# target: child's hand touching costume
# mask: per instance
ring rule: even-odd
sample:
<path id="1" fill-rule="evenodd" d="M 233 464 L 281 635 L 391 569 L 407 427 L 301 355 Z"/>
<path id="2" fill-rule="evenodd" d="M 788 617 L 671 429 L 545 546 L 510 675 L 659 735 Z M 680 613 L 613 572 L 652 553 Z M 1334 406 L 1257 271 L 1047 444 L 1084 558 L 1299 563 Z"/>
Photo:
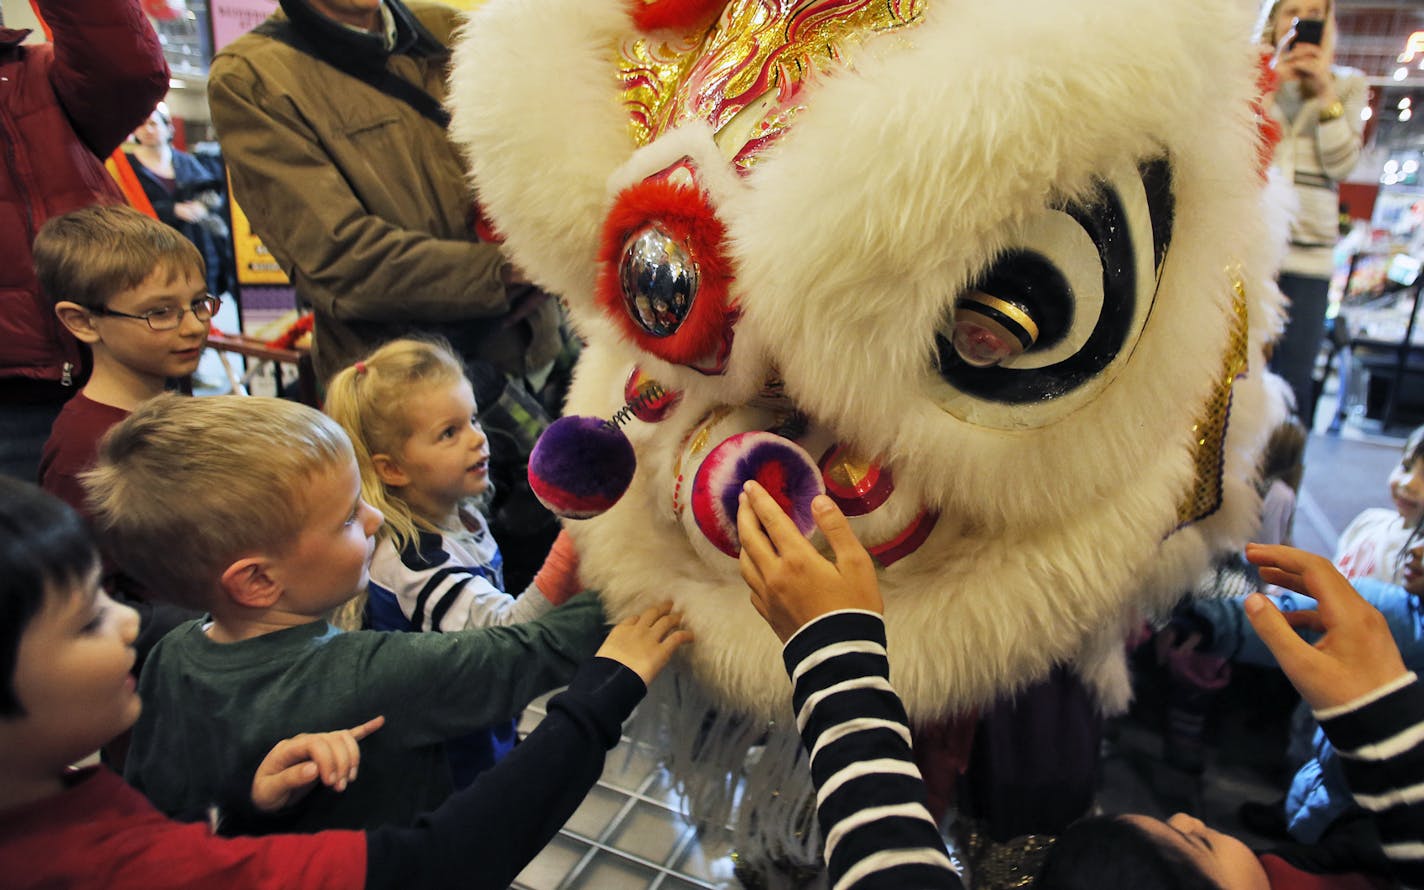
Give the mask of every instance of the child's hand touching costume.
<path id="1" fill-rule="evenodd" d="M 740 558 L 741 575 L 752 590 L 752 603 L 783 643 L 810 621 L 832 611 L 854 608 L 883 614 L 883 604 L 872 559 L 856 537 L 843 514 L 829 497 L 821 495 L 811 502 L 815 521 L 831 546 L 836 562 L 830 562 L 804 537 L 772 497 L 756 482 L 748 482 L 739 498 L 738 530 L 742 546 Z"/>
<path id="2" fill-rule="evenodd" d="M 603 644 L 595 654 L 621 663 L 638 674 L 645 684 L 649 684 L 667 664 L 675 650 L 694 639 L 692 633 L 680 627 L 681 614 L 673 611 L 669 601 L 626 619 L 614 626 Z"/>
<path id="3" fill-rule="evenodd" d="M 556 606 L 561 605 L 583 589 L 578 573 L 579 560 L 577 552 L 567 531 L 560 530 L 543 564 L 533 579 L 533 583 L 549 602 Z"/>
<path id="4" fill-rule="evenodd" d="M 261 812 L 275 812 L 302 798 L 318 780 L 339 792 L 356 779 L 360 758 L 358 742 L 382 727 L 385 721 L 384 716 L 378 716 L 355 728 L 324 733 L 301 734 L 280 742 L 272 749 L 259 766 L 254 777 L 251 794 L 254 807 Z"/>
<path id="5" fill-rule="evenodd" d="M 1385 617 L 1361 597 L 1328 559 L 1290 547 L 1248 544 L 1245 557 L 1260 568 L 1263 580 L 1316 599 L 1317 609 L 1282 613 L 1262 594 L 1251 594 L 1244 607 L 1254 628 L 1307 703 L 1317 711 L 1350 703 L 1407 673 Z M 1305 641 L 1294 630 L 1304 628 L 1325 634 L 1313 645 Z"/>

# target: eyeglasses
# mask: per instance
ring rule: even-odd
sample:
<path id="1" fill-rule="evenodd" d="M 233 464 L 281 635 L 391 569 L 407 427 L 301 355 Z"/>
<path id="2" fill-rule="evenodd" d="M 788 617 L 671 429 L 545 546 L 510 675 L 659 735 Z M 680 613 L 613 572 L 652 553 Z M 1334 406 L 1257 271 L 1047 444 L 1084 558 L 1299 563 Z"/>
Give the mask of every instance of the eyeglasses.
<path id="1" fill-rule="evenodd" d="M 188 312 L 192 312 L 200 322 L 208 323 L 221 306 L 221 299 L 210 294 L 193 301 L 187 308 L 167 306 L 151 309 L 139 314 L 132 314 L 120 312 L 101 306 L 90 309 L 93 313 L 100 315 L 142 320 L 155 332 L 163 332 L 177 329 Z"/>

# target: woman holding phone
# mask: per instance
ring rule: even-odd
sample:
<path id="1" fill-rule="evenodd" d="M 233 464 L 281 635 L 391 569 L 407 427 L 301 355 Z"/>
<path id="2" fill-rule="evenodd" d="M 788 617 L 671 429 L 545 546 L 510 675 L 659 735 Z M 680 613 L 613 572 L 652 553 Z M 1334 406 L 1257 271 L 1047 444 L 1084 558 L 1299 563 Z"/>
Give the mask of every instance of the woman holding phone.
<path id="1" fill-rule="evenodd" d="M 1366 85 L 1362 72 L 1332 65 L 1336 30 L 1332 0 L 1274 0 L 1265 20 L 1261 38 L 1273 54 L 1278 87 L 1264 104 L 1284 135 L 1274 154 L 1273 166 L 1294 185 L 1300 206 L 1291 226 L 1289 250 L 1278 283 L 1291 302 L 1287 327 L 1272 356 L 1270 368 L 1287 380 L 1295 394 L 1298 415 L 1308 428 L 1313 424 L 1314 398 L 1313 370 L 1323 334 L 1330 278 L 1333 272 L 1333 249 L 1339 233 L 1338 183 L 1352 173 L 1360 155 Z"/>

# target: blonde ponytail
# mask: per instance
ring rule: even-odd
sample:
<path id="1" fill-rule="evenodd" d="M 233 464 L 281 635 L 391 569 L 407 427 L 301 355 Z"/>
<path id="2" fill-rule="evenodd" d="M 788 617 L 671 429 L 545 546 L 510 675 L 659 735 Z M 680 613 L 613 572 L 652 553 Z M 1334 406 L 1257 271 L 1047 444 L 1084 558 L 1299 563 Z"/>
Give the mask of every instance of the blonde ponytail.
<path id="1" fill-rule="evenodd" d="M 443 339 L 406 339 L 389 341 L 365 358 L 341 370 L 329 381 L 324 411 L 346 431 L 352 442 L 359 469 L 363 499 L 384 514 L 386 521 L 377 535 L 389 538 L 399 551 L 415 542 L 422 527 L 428 527 L 399 495 L 386 486 L 377 473 L 372 456 L 379 454 L 399 454 L 412 431 L 404 407 L 413 388 L 430 385 L 453 385 L 466 377 L 463 365 Z M 339 609 L 332 621 L 344 629 L 360 628 L 367 596 L 365 591 Z"/>

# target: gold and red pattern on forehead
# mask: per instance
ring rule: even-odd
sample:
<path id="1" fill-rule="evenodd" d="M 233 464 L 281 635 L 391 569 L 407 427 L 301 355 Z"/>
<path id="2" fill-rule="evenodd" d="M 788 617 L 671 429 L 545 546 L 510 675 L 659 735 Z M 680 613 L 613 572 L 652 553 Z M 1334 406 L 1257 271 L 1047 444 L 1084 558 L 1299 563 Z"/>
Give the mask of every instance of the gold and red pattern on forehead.
<path id="1" fill-rule="evenodd" d="M 853 68 L 855 49 L 875 36 L 911 27 L 921 22 L 927 0 L 729 0 L 715 24 L 703 34 L 677 35 L 667 31 L 630 37 L 618 48 L 616 62 L 631 135 L 637 146 L 647 145 L 672 128 L 700 119 L 711 127 L 724 154 L 740 173 L 752 168 L 760 152 L 787 131 L 802 108 L 803 87 L 831 67 Z"/>

